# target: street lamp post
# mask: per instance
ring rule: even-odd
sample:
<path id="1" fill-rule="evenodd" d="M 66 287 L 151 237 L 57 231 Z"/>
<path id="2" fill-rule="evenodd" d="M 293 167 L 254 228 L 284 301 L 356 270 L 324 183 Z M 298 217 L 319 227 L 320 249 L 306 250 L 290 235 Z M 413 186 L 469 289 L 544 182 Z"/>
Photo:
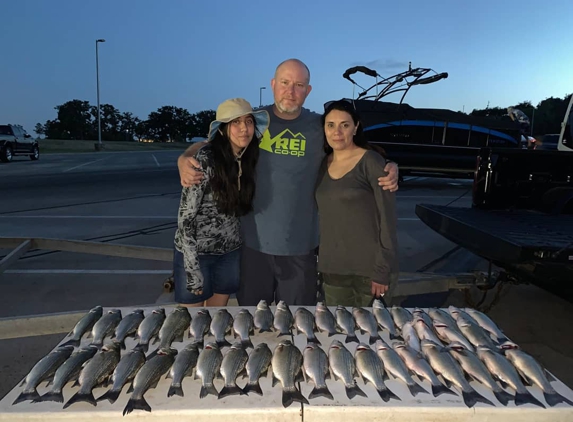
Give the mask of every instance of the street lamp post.
<path id="1" fill-rule="evenodd" d="M 98 129 L 98 146 L 100 150 L 102 146 L 101 133 L 101 123 L 100 104 L 100 100 L 99 77 L 99 65 L 98 48 L 98 44 L 106 41 L 103 39 L 96 39 L 96 71 L 97 93 L 97 107 Z"/>
<path id="2" fill-rule="evenodd" d="M 267 88 L 265 87 L 260 87 L 259 92 L 260 90 L 260 103 L 259 107 L 262 107 L 262 90 Z"/>

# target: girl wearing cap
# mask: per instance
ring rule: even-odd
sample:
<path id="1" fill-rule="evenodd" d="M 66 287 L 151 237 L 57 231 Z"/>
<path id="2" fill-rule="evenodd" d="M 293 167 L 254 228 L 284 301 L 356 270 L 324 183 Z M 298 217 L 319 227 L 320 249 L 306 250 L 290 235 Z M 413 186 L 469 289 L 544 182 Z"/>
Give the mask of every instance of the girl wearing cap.
<path id="1" fill-rule="evenodd" d="M 240 249 L 241 243 L 239 217 L 251 211 L 255 188 L 255 168 L 259 155 L 258 140 L 269 126 L 269 116 L 266 110 L 254 110 L 245 99 L 236 98 L 222 102 L 217 109 L 216 118 L 210 125 L 208 141 L 195 155 L 205 175 L 200 184 L 183 188 L 178 215 L 178 226 L 175 236 L 174 271 L 175 302 L 192 306 L 226 306 L 230 295 L 238 290 L 240 278 Z"/>

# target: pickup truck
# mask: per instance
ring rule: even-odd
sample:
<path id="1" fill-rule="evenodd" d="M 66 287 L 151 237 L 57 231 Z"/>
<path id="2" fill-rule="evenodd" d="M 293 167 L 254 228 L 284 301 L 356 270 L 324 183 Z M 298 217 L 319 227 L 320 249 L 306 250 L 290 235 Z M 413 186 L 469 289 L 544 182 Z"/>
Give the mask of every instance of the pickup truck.
<path id="1" fill-rule="evenodd" d="M 39 160 L 39 146 L 37 140 L 33 139 L 24 129 L 21 125 L 9 125 L 0 125 L 0 160 L 4 162 L 10 162 L 14 156 L 22 155 L 29 156 L 31 160 Z"/>

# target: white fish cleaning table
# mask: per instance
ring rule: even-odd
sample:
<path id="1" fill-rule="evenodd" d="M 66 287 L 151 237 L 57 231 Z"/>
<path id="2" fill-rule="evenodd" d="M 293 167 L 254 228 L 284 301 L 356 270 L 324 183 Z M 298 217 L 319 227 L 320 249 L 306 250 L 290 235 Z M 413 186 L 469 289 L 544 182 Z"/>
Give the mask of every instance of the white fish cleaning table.
<path id="1" fill-rule="evenodd" d="M 254 420 L 277 421 L 326 421 L 331 422 L 353 420 L 409 422 L 473 421 L 534 422 L 573 422 L 573 407 L 562 403 L 545 409 L 530 405 L 516 406 L 511 400 L 507 407 L 499 404 L 491 391 L 473 380 L 470 384 L 480 393 L 497 405 L 494 406 L 478 403 L 472 408 L 467 407 L 460 396 L 444 395 L 435 398 L 430 394 L 419 394 L 413 398 L 404 383 L 391 377 L 385 385 L 402 400 L 382 401 L 372 384 L 364 384 L 363 379 L 357 379 L 358 385 L 369 397 L 358 396 L 351 400 L 347 398 L 343 383 L 330 378 L 326 382 L 335 400 L 320 397 L 309 400 L 310 405 L 295 403 L 285 409 L 282 404 L 282 391 L 280 383 L 272 388 L 270 375 L 259 380 L 264 396 L 253 394 L 227 397 L 220 400 L 213 395 L 199 400 L 201 381 L 186 376 L 182 384 L 185 397 L 172 396 L 168 398 L 167 394 L 171 381 L 163 376 L 156 388 L 148 391 L 144 397 L 153 409 L 151 413 L 138 410 L 124 417 L 122 412 L 131 394 L 126 393 L 128 386 L 124 387 L 118 400 L 113 405 L 106 401 L 98 402 L 96 407 L 84 402 L 74 404 L 65 410 L 63 404 L 52 402 L 12 404 L 23 388 L 17 385 L 0 402 L 0 421 L 68 422 L 81 420 L 113 422 L 134 419 L 145 422 L 176 422 L 180 421 L 207 422 L 250 422 Z M 276 332 L 258 334 L 250 336 L 254 345 L 266 342 L 272 351 L 285 336 L 278 338 Z M 326 354 L 333 339 L 344 342 L 346 335 L 341 334 L 330 337 L 324 333 L 316 333 Z M 556 392 L 573 401 L 573 391 L 558 380 L 552 383 Z M 302 352 L 306 344 L 306 336 L 293 330 L 292 340 Z M 63 391 L 65 402 L 79 389 L 68 383 Z M 313 388 L 313 383 L 299 383 L 302 394 L 307 398 Z M 545 404 L 542 392 L 538 387 L 526 387 L 538 399 Z M 183 343 L 174 342 L 172 347 L 181 350 L 189 341 L 187 331 Z M 94 398 L 100 397 L 109 387 L 94 389 Z M 125 342 L 128 351 L 137 344 L 136 340 L 129 338 Z M 368 344 L 369 335 L 357 332 L 359 340 Z M 38 388 L 40 396 L 49 390 L 44 381 Z M 428 392 L 432 391 L 429 382 L 417 380 Z M 346 347 L 354 355 L 357 343 L 347 343 Z M 228 307 L 229 311 L 234 317 L 242 307 Z M 381 338 L 390 344 L 388 332 L 380 331 Z M 124 317 L 136 308 L 120 308 Z M 243 388 L 248 379 L 239 378 L 236 383 Z M 223 381 L 219 379 L 214 382 L 219 392 L 222 387 Z M 174 309 L 175 305 L 164 306 L 167 315 Z M 155 307 L 144 307 L 145 315 L 149 314 Z M 189 308 L 193 318 L 200 308 Z M 215 340 L 211 335 L 206 335 L 205 343 Z M 83 337 L 82 346 L 90 343 L 90 339 Z M 150 345 L 148 354 L 154 350 L 157 345 Z M 254 315 L 255 307 L 245 307 Z M 212 317 L 218 309 L 209 308 Z M 292 306 L 290 311 L 294 314 L 298 306 Z M 232 335 L 227 335 L 227 340 L 232 343 Z M 315 307 L 305 307 L 313 313 Z M 336 307 L 330 307 L 333 314 Z M 223 347 L 223 354 L 229 349 Z"/>

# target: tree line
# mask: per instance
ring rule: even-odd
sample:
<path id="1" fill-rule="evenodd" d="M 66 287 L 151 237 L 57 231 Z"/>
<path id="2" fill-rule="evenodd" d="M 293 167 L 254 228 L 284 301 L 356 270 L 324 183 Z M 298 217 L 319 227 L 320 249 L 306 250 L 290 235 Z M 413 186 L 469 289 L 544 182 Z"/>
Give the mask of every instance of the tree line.
<path id="1" fill-rule="evenodd" d="M 149 139 L 158 142 L 183 142 L 195 137 L 207 137 L 210 122 L 215 119 L 216 112 L 212 110 L 204 110 L 194 114 L 183 108 L 172 106 L 163 106 L 150 113 L 146 120 L 141 120 L 130 112 L 122 112 L 110 104 L 100 104 L 102 139 L 108 141 L 129 141 Z M 34 130 L 38 134 L 50 139 L 81 140 L 98 140 L 98 131 L 97 108 L 86 101 L 74 99 L 56 107 L 57 117 L 52 120 L 48 120 L 43 124 L 37 123 Z"/>

